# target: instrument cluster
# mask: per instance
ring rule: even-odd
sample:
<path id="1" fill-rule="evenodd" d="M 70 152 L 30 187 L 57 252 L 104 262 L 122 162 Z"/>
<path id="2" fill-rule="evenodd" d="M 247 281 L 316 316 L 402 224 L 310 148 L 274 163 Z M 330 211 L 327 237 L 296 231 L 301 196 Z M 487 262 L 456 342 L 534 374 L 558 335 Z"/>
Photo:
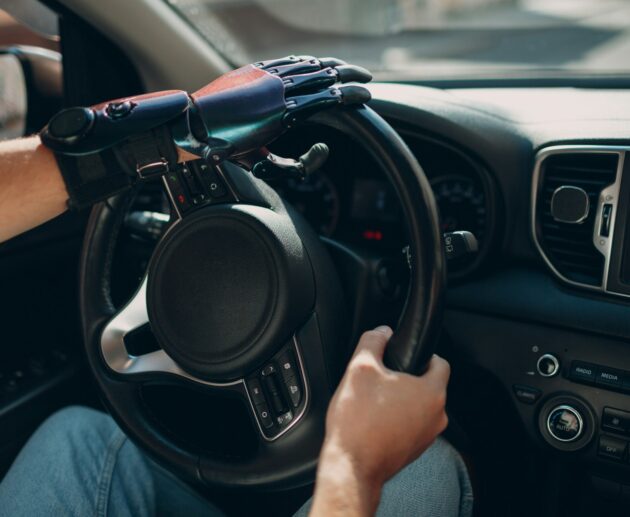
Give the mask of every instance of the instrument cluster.
<path id="1" fill-rule="evenodd" d="M 406 226 L 396 192 L 382 171 L 358 143 L 346 136 L 328 128 L 324 130 L 316 126 L 308 126 L 291 132 L 273 145 L 271 150 L 278 154 L 296 158 L 316 142 L 324 142 L 330 147 L 330 156 L 322 168 L 302 181 L 294 179 L 279 180 L 271 183 L 273 187 L 305 217 L 321 235 L 337 240 L 345 244 L 386 254 L 399 252 L 406 244 Z M 469 272 L 481 262 L 495 229 L 495 199 L 492 179 L 485 170 L 462 152 L 442 142 L 398 129 L 421 164 L 433 188 L 440 215 L 443 232 L 466 230 L 476 235 L 480 245 L 480 253 L 449 264 L 449 273 L 455 275 Z"/>

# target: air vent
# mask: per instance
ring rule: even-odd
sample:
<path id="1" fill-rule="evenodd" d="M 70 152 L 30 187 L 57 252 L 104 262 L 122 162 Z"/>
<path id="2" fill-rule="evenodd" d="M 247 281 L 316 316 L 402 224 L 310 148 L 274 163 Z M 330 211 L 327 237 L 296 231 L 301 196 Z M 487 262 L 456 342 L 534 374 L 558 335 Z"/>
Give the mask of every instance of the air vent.
<path id="1" fill-rule="evenodd" d="M 560 151 L 555 155 L 550 149 L 546 155 L 540 159 L 537 170 L 538 184 L 536 189 L 534 225 L 538 244 L 549 263 L 561 276 L 572 282 L 597 287 L 602 287 L 606 260 L 605 256 L 595 246 L 593 241 L 599 196 L 603 189 L 615 183 L 619 154 L 615 152 L 577 151 L 573 152 L 565 150 Z M 562 186 L 568 186 L 583 190 L 588 195 L 590 208 L 586 217 L 578 222 L 563 222 L 551 214 L 551 203 L 554 192 Z"/>

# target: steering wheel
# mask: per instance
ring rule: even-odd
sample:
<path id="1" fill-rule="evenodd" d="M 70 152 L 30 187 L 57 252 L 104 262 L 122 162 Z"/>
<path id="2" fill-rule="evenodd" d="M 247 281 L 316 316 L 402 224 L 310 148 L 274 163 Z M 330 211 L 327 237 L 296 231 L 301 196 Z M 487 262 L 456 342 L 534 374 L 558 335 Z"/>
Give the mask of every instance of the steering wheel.
<path id="1" fill-rule="evenodd" d="M 164 465 L 191 479 L 232 488 L 294 486 L 312 481 L 323 437 L 326 408 L 349 358 L 346 315 L 340 280 L 325 246 L 304 219 L 264 183 L 239 167 L 225 164 L 214 172 L 226 186 L 225 202 L 214 202 L 175 217 L 157 245 L 140 288 L 123 308 L 117 311 L 111 301 L 110 281 L 113 251 L 128 199 L 121 195 L 95 207 L 89 220 L 81 259 L 80 298 L 85 345 L 89 364 L 112 415 L 131 438 Z M 445 263 L 435 201 L 429 183 L 413 154 L 395 131 L 369 107 L 339 108 L 314 115 L 311 122 L 336 129 L 358 141 L 386 174 L 398 195 L 409 232 L 409 287 L 402 315 L 385 353 L 388 367 L 420 375 L 434 350 L 440 329 L 445 273 Z M 160 384 L 170 389 L 184 385 L 244 407 L 256 442 L 245 456 L 234 458 L 181 439 L 150 410 L 143 396 L 143 386 Z M 160 348 L 136 356 L 127 352 L 126 339 L 148 323 Z"/>

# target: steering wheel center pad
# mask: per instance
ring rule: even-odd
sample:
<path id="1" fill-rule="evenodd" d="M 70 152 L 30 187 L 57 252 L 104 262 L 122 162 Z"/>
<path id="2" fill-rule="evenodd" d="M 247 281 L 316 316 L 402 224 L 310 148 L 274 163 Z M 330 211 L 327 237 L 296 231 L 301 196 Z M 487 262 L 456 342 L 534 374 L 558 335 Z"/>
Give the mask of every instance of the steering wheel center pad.
<path id="1" fill-rule="evenodd" d="M 285 342 L 313 310 L 315 295 L 312 268 L 302 241 L 292 225 L 287 225 L 288 217 L 266 208 L 249 205 L 219 205 L 203 209 L 175 224 L 156 248 L 149 268 L 147 302 L 150 325 L 160 345 L 189 373 L 209 381 L 224 382 L 244 377 L 276 352 L 278 343 Z"/>

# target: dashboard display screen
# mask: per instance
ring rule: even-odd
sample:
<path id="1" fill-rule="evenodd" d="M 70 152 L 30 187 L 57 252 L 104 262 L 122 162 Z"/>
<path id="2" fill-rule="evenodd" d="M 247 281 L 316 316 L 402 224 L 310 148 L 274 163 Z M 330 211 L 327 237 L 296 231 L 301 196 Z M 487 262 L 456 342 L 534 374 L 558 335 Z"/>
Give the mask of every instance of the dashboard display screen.
<path id="1" fill-rule="evenodd" d="M 351 214 L 352 218 L 358 221 L 364 221 L 369 220 L 383 222 L 396 222 L 398 219 L 398 208 L 399 204 L 396 196 L 393 190 L 386 181 L 380 180 L 359 178 L 354 181 Z"/>

